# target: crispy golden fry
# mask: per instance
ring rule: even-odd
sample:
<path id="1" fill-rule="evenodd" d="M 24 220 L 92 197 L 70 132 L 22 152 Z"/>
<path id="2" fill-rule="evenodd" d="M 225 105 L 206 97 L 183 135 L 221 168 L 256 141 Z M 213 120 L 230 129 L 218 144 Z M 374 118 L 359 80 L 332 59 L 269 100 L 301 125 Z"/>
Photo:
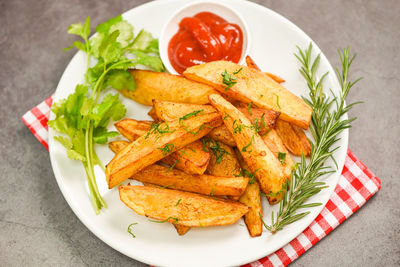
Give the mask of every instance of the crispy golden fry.
<path id="1" fill-rule="evenodd" d="M 189 231 L 191 227 L 181 225 L 178 223 L 172 223 L 172 224 L 176 230 L 177 232 L 180 236 L 184 235 Z M 148 183 L 143 183 L 143 185 L 151 187 L 159 188 L 163 188 L 161 187 L 160 186 Z"/>
<path id="2" fill-rule="evenodd" d="M 114 125 L 119 133 L 125 137 L 132 142 L 133 141 L 146 134 L 149 130 L 153 122 L 149 121 L 140 121 L 132 119 L 123 119 L 114 124 Z"/>
<path id="3" fill-rule="evenodd" d="M 207 85 L 195 82 L 187 79 L 181 76 L 164 73 L 136 69 L 129 71 L 134 78 L 136 83 L 136 88 L 134 91 L 126 90 L 119 90 L 123 95 L 145 105 L 152 106 L 152 99 L 157 99 L 180 102 L 199 104 L 204 104 L 208 103 L 208 95 L 216 92 L 213 88 Z"/>
<path id="4" fill-rule="evenodd" d="M 278 119 L 276 123 L 276 127 L 275 129 L 282 141 L 285 146 L 292 154 L 300 157 L 303 151 L 306 157 L 311 153 L 311 146 L 307 138 L 304 133 L 301 129 L 297 128 L 297 130 L 294 129 L 291 124 L 285 121 Z"/>
<path id="5" fill-rule="evenodd" d="M 173 225 L 175 228 L 177 232 L 180 236 L 184 235 L 189 231 L 191 227 L 186 226 L 178 224 L 173 224 Z"/>
<path id="6" fill-rule="evenodd" d="M 189 227 L 203 227 L 212 226 L 233 224 L 241 217 L 248 212 L 248 207 L 240 203 L 221 199 L 204 196 L 198 194 L 174 190 L 157 188 L 145 186 L 119 186 L 119 192 L 121 201 L 138 214 L 162 221 L 178 224 Z"/>
<path id="7" fill-rule="evenodd" d="M 162 159 L 162 163 L 163 162 L 178 169 L 190 174 L 203 174 L 206 170 L 212 155 L 208 152 L 203 151 L 201 140 L 197 140 L 192 143 L 187 145 L 183 148 L 178 150 L 170 155 Z"/>
<path id="8" fill-rule="evenodd" d="M 152 107 L 148 113 L 149 116 L 156 122 L 160 121 L 160 119 L 158 118 L 155 110 L 154 107 L 153 108 Z"/>
<path id="9" fill-rule="evenodd" d="M 164 121 L 169 121 L 180 118 L 190 113 L 195 112 L 202 111 L 197 114 L 202 115 L 211 113 L 216 112 L 215 108 L 210 105 L 203 105 L 184 103 L 179 103 L 170 101 L 166 101 L 155 99 L 153 101 L 153 106 L 157 115 L 157 117 Z"/>
<path id="10" fill-rule="evenodd" d="M 154 100 L 153 102 L 157 115 L 161 120 L 168 121 L 180 118 L 193 112 L 202 111 L 198 114 L 206 114 L 216 112 L 216 109 L 210 105 L 198 105 L 192 104 L 171 102 L 171 101 Z M 251 107 L 245 105 L 239 108 L 251 121 L 253 124 L 257 119 L 257 124 L 260 128 L 260 134 L 267 132 L 269 128 L 275 128 L 275 122 L 279 116 L 279 112 Z M 228 145 L 232 147 L 236 145 L 231 134 L 224 124 L 212 130 L 208 135 L 210 138 Z"/>
<path id="11" fill-rule="evenodd" d="M 249 180 L 249 183 L 245 191 L 238 201 L 246 205 L 250 208 L 248 213 L 243 217 L 250 235 L 253 237 L 262 235 L 262 221 L 260 215 L 262 216 L 263 214 L 262 208 L 261 199 L 260 187 L 257 181 L 253 180 Z M 249 167 L 247 165 L 238 149 L 235 149 L 235 153 L 241 166 L 245 170 L 249 170 Z"/>
<path id="12" fill-rule="evenodd" d="M 176 168 L 192 174 L 203 174 L 205 171 L 211 157 L 210 153 L 203 151 L 201 141 L 198 140 L 192 143 L 164 158 L 161 161 L 167 164 L 172 165 Z M 132 142 L 141 136 L 145 135 L 149 131 L 151 124 L 146 121 L 138 121 L 131 119 L 125 119 L 116 123 L 115 125 L 118 131 Z"/>
<path id="13" fill-rule="evenodd" d="M 249 183 L 245 191 L 241 197 L 240 197 L 239 201 L 249 207 L 249 212 L 245 215 L 244 220 L 248 229 L 250 236 L 255 237 L 261 235 L 263 230 L 260 215 L 260 213 L 262 217 L 262 211 L 261 200 L 260 187 L 257 181 L 253 181 L 255 182 L 251 184 Z"/>
<path id="14" fill-rule="evenodd" d="M 233 148 L 221 142 L 216 141 L 212 139 L 205 137 L 202 142 L 206 145 L 206 150 L 211 152 L 211 158 L 206 171 L 209 175 L 219 176 L 234 177 L 241 176 L 241 171 L 239 163 L 234 152 Z"/>
<path id="15" fill-rule="evenodd" d="M 268 200 L 272 204 L 279 202 L 281 197 L 281 191 L 286 179 L 282 165 L 272 152 L 268 148 L 260 136 L 250 127 L 251 123 L 240 111 L 227 101 L 220 95 L 215 94 L 210 96 L 210 102 L 220 113 L 223 118 L 224 123 L 231 132 L 238 148 L 241 153 L 251 172 L 254 173 L 264 193 L 269 194 L 275 194 L 272 196 L 268 196 Z"/>
<path id="16" fill-rule="evenodd" d="M 178 120 L 162 123 L 157 126 L 152 128 L 146 135 L 140 137 L 122 150 L 112 159 L 106 167 L 106 176 L 109 188 L 112 188 L 130 177 L 139 171 L 191 143 L 201 138 L 210 132 L 212 128 L 221 125 L 221 116 L 217 113 L 211 113 L 190 118 L 182 122 Z"/>
<path id="17" fill-rule="evenodd" d="M 215 140 L 223 143 L 227 145 L 232 147 L 236 146 L 236 144 L 231 133 L 226 127 L 227 126 L 223 125 L 213 129 L 207 136 Z"/>
<path id="18" fill-rule="evenodd" d="M 227 61 L 215 61 L 190 67 L 185 70 L 183 74 L 187 78 L 213 86 L 216 90 L 240 101 L 246 103 L 254 103 L 257 107 L 281 112 L 280 118 L 296 125 L 304 129 L 308 128 L 311 118 L 312 110 L 310 106 L 306 104 L 303 100 L 289 91 L 284 87 L 260 71 L 256 70 Z M 236 77 L 235 84 L 226 90 L 227 85 L 223 83 L 223 79 L 221 74 L 226 72 Z"/>
<path id="19" fill-rule="evenodd" d="M 277 120 L 280 114 L 281 113 L 269 110 L 268 110 L 256 108 L 250 108 L 238 107 L 239 110 L 250 120 L 253 125 L 257 125 L 259 128 L 258 134 L 262 135 L 269 131 L 270 129 L 275 127 L 276 120 Z"/>
<path id="20" fill-rule="evenodd" d="M 309 140 L 302 129 L 294 125 L 291 125 L 296 134 L 300 141 L 302 145 L 304 153 L 305 156 L 309 156 L 311 152 L 311 145 Z"/>
<path id="21" fill-rule="evenodd" d="M 109 142 L 108 145 L 111 151 L 112 151 L 116 154 L 117 153 L 130 144 L 130 142 L 126 141 L 111 141 L 113 142 Z"/>
<path id="22" fill-rule="evenodd" d="M 154 164 L 133 175 L 131 178 L 132 179 L 145 183 L 149 183 L 172 189 L 174 189 L 207 195 L 224 196 L 240 196 L 244 191 L 248 182 L 248 178 L 242 177 L 230 177 L 210 175 L 191 175 L 178 170 L 155 164 Z"/>
<path id="23" fill-rule="evenodd" d="M 265 72 L 265 74 L 278 83 L 282 83 L 286 81 L 282 78 L 274 74 L 267 72 Z"/>
<path id="24" fill-rule="evenodd" d="M 250 56 L 246 56 L 246 65 L 251 68 L 261 71 L 261 69 L 256 64 Z M 271 78 L 278 83 L 282 83 L 286 81 L 282 78 L 278 76 L 268 72 L 265 72 L 265 74 L 269 76 Z"/>
<path id="25" fill-rule="evenodd" d="M 275 157 L 279 159 L 279 153 L 283 153 L 284 157 L 284 158 L 281 163 L 284 168 L 284 172 L 286 177 L 290 177 L 292 169 L 293 169 L 295 163 L 294 162 L 288 151 L 277 133 L 275 129 L 270 129 L 270 131 L 262 137 L 265 143 L 271 152 L 274 153 Z"/>

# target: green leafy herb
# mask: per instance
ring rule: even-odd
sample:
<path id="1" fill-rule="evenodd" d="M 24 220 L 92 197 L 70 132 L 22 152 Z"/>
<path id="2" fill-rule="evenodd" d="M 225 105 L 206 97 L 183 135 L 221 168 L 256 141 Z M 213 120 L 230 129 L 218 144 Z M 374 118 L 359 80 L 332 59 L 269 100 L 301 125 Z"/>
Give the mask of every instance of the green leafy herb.
<path id="1" fill-rule="evenodd" d="M 173 220 L 175 221 L 171 223 L 176 224 L 177 224 L 179 220 L 178 218 L 174 217 L 168 217 L 168 218 L 162 221 L 153 220 L 149 220 L 149 221 L 157 223 L 162 223 L 169 222 L 169 220 Z"/>
<path id="2" fill-rule="evenodd" d="M 240 133 L 241 133 L 242 130 L 244 126 L 243 124 L 237 122 L 237 120 L 234 120 L 232 127 L 233 129 L 233 134 Z"/>
<path id="3" fill-rule="evenodd" d="M 89 40 L 90 33 L 90 17 L 86 18 L 85 22 L 73 24 L 68 28 L 68 33 L 81 37 L 82 41 L 75 41 L 67 50 L 74 47 L 86 53 L 87 60 L 86 64 L 85 83 L 77 85 L 74 92 L 65 99 L 53 104 L 52 110 L 55 115 L 55 119 L 48 122 L 49 126 L 55 130 L 66 135 L 55 137 L 67 150 L 67 156 L 72 159 L 82 161 L 86 174 L 91 199 L 96 215 L 106 205 L 99 192 L 96 182 L 94 171 L 95 165 L 99 165 L 104 171 L 104 166 L 99 160 L 94 148 L 95 144 L 105 144 L 109 139 L 119 134 L 114 131 L 108 131 L 107 126 L 111 120 L 119 120 L 125 116 L 126 110 L 119 99 L 119 95 L 115 94 L 100 95 L 102 91 L 111 87 L 118 89 L 134 90 L 136 86 L 135 81 L 127 69 L 143 64 L 157 71 L 164 71 L 163 66 L 152 64 L 156 57 L 161 62 L 158 55 L 158 48 L 154 44 L 154 38 L 150 38 L 151 34 L 147 33 L 148 42 L 143 42 L 142 48 L 137 48 L 136 53 L 130 52 L 136 41 L 133 35 L 133 27 L 119 15 L 101 24 L 96 27 L 97 35 Z M 140 57 L 136 54 L 140 52 Z M 90 64 L 93 59 L 94 64 Z"/>
<path id="4" fill-rule="evenodd" d="M 139 223 L 133 223 L 129 225 L 127 229 L 128 233 L 132 235 L 133 238 L 137 237 L 133 234 L 131 227 L 138 224 Z"/>
<path id="5" fill-rule="evenodd" d="M 180 118 L 179 117 L 179 121 L 181 121 L 189 119 L 193 117 L 195 117 L 204 110 L 202 108 L 201 110 L 197 110 L 187 114 Z"/>
<path id="6" fill-rule="evenodd" d="M 252 184 L 256 182 L 255 174 L 259 169 L 256 169 L 254 172 L 254 173 L 252 173 L 246 169 L 244 167 L 243 169 L 243 175 L 244 177 L 248 177 L 249 179 L 249 184 Z"/>
<path id="7" fill-rule="evenodd" d="M 298 46 L 298 54 L 295 55 L 301 64 L 300 72 L 305 79 L 310 90 L 309 99 L 303 98 L 313 109 L 312 120 L 311 126 L 309 127 L 315 141 L 310 143 L 312 148 L 308 164 L 303 153 L 301 160 L 296 169 L 292 171 L 291 178 L 286 182 L 287 190 L 283 190 L 279 209 L 276 213 L 272 212 L 271 217 L 271 225 L 264 224 L 265 228 L 274 233 L 282 229 L 287 225 L 299 220 L 309 214 L 309 211 L 302 212 L 298 211 L 305 208 L 309 208 L 321 205 L 321 203 L 316 203 L 304 204 L 308 199 L 318 193 L 324 188 L 326 188 L 325 183 L 317 180 L 323 175 L 335 172 L 333 168 L 324 164 L 328 158 L 333 158 L 333 153 L 339 148 L 334 146 L 339 139 L 338 135 L 344 130 L 350 127 L 355 118 L 347 119 L 342 118 L 357 102 L 345 106 L 345 100 L 350 90 L 360 79 L 358 79 L 353 82 L 349 81 L 349 69 L 355 57 L 350 55 L 350 49 L 347 48 L 339 52 L 342 67 L 341 71 L 336 69 L 339 79 L 341 87 L 340 93 L 336 96 L 332 93 L 330 98 L 323 90 L 323 81 L 328 73 L 325 73 L 319 80 L 316 75 L 320 59 L 320 54 L 312 60 L 312 44 L 305 50 L 301 50 Z"/>
<path id="8" fill-rule="evenodd" d="M 207 124 L 205 124 L 201 125 L 197 131 L 189 130 L 185 124 L 183 123 L 181 123 L 182 130 L 183 128 L 185 131 L 194 135 L 196 135 L 205 127 L 212 129 L 213 129 L 213 127 Z"/>
<path id="9" fill-rule="evenodd" d="M 173 163 L 167 171 L 168 172 L 172 170 L 180 160 L 183 154 L 189 155 L 186 153 L 187 147 L 186 147 L 182 150 L 181 151 L 181 152 L 177 160 Z"/>
<path id="10" fill-rule="evenodd" d="M 215 156 L 216 160 L 216 164 L 219 164 L 222 160 L 225 155 L 232 155 L 222 147 L 218 141 L 211 139 L 208 138 L 208 139 L 203 138 L 202 140 L 203 146 L 203 151 L 207 152 L 211 151 L 214 156 Z M 208 150 L 207 148 L 208 146 Z"/>
<path id="11" fill-rule="evenodd" d="M 286 165 L 286 153 L 280 152 L 278 152 L 278 160 L 284 165 Z"/>
<path id="12" fill-rule="evenodd" d="M 254 135 L 253 135 L 250 142 L 248 143 L 250 144 L 248 144 L 242 148 L 242 152 L 250 152 L 253 150 L 248 151 L 247 149 L 250 147 L 254 140 Z"/>
<path id="13" fill-rule="evenodd" d="M 243 68 L 241 66 L 241 68 L 234 72 L 232 73 L 235 75 L 239 73 Z"/>
<path id="14" fill-rule="evenodd" d="M 225 120 L 231 116 L 229 114 L 225 114 L 224 118 L 222 119 Z"/>
<path id="15" fill-rule="evenodd" d="M 153 122 L 150 127 L 149 131 L 146 133 L 145 138 L 146 139 L 148 139 L 151 134 L 155 134 L 157 139 L 159 138 L 166 133 L 171 133 L 175 131 L 175 130 L 170 129 L 169 124 L 166 122 Z"/>
<path id="16" fill-rule="evenodd" d="M 250 101 L 248 104 L 248 111 L 250 115 L 252 115 L 251 108 L 252 103 Z"/>
<path id="17" fill-rule="evenodd" d="M 280 110 L 281 108 L 281 107 L 279 103 L 279 96 L 277 94 L 273 94 L 276 96 L 276 103 L 279 108 Z"/>
<path id="18" fill-rule="evenodd" d="M 215 200 L 217 200 L 214 195 L 214 193 L 215 183 L 212 187 L 210 194 L 211 197 Z"/>
<path id="19" fill-rule="evenodd" d="M 163 156 L 167 156 L 170 152 L 171 153 L 174 148 L 174 144 L 167 144 L 163 147 L 161 148 L 157 148 L 162 151 L 163 155 Z"/>
<path id="20" fill-rule="evenodd" d="M 237 78 L 235 76 L 228 73 L 226 69 L 223 73 L 221 73 L 223 85 L 224 84 L 226 85 L 225 90 L 226 91 L 237 83 Z"/>
<path id="21" fill-rule="evenodd" d="M 182 199 L 179 199 L 176 204 L 176 206 L 178 206 Z"/>

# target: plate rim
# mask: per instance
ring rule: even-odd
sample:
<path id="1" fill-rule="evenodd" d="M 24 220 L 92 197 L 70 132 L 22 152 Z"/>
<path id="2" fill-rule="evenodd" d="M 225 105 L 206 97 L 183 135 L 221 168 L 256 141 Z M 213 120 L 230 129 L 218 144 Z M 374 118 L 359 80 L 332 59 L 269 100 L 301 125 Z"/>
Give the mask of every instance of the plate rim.
<path id="1" fill-rule="evenodd" d="M 131 252 L 121 248 L 124 246 L 116 246 L 107 240 L 105 238 L 96 228 L 91 222 L 89 217 L 83 213 L 74 205 L 71 195 L 67 194 L 66 186 L 63 182 L 61 172 L 57 165 L 54 153 L 54 130 L 49 127 L 49 139 L 48 139 L 50 159 L 51 165 L 59 188 L 68 205 L 81 222 L 98 238 L 103 242 L 117 251 L 131 258 L 139 261 L 143 263 L 159 266 L 164 266 L 159 264 L 155 257 L 150 258 L 142 257 L 140 253 L 133 256 Z M 235 265 L 243 265 L 263 258 L 275 252 L 289 243 L 302 233 L 306 228 L 310 226 L 315 219 L 326 205 L 333 193 L 337 185 L 344 166 L 346 155 L 338 163 L 337 161 L 339 167 L 336 172 L 331 175 L 335 177 L 335 185 L 324 190 L 329 191 L 329 196 L 320 207 L 314 207 L 315 212 L 308 216 L 310 223 L 300 228 L 299 233 L 295 236 L 276 249 L 269 253 L 262 253 L 264 254 L 251 257 L 236 263 Z M 267 7 L 256 3 L 244 0 L 233 0 L 254 6 L 261 9 L 265 9 L 273 15 L 279 18 L 282 22 L 308 38 L 312 44 L 314 49 L 314 53 L 320 53 L 321 59 L 326 61 L 332 83 L 340 88 L 338 79 L 332 66 L 329 61 L 315 42 L 300 28 L 294 23 L 282 15 Z M 61 82 L 65 76 L 67 71 L 76 58 L 79 57 L 80 51 L 76 52 L 67 65 L 57 85 L 57 87 L 53 95 L 54 100 L 59 92 Z M 122 13 L 122 16 L 140 7 L 149 7 L 158 5 L 161 2 L 173 2 L 177 0 L 157 0 L 138 5 Z M 349 129 L 345 129 L 341 134 L 342 147 L 345 147 L 347 155 L 349 135 Z M 347 113 L 341 118 L 344 120 L 348 118 Z M 54 115 L 51 111 L 49 119 L 53 117 Z"/>

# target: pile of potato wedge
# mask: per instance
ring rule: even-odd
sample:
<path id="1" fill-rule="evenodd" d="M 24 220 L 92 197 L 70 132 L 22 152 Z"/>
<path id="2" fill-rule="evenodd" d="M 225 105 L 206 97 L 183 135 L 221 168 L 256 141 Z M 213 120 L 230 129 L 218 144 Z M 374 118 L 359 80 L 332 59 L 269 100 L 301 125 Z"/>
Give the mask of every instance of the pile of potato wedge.
<path id="1" fill-rule="evenodd" d="M 310 123 L 312 110 L 302 99 L 294 95 L 282 85 L 283 79 L 270 73 L 262 72 L 250 57 L 246 57 L 247 67 L 226 61 L 216 61 L 188 68 L 181 76 L 142 70 L 131 70 L 137 85 L 136 91 L 120 90 L 125 95 L 142 104 L 152 106 L 149 114 L 153 121 L 139 121 L 132 119 L 123 119 L 115 124 L 116 128 L 127 140 L 110 142 L 109 147 L 116 154 L 106 167 L 106 176 L 109 188 L 119 186 L 120 199 L 136 213 L 174 225 L 179 235 L 183 235 L 192 227 L 204 227 L 233 224 L 243 216 L 251 237 L 262 235 L 262 214 L 261 197 L 265 195 L 271 205 L 279 202 L 295 163 L 291 156 L 310 155 L 311 145 L 303 130 L 307 129 Z M 139 180 L 143 185 L 119 185 L 127 179 Z"/>

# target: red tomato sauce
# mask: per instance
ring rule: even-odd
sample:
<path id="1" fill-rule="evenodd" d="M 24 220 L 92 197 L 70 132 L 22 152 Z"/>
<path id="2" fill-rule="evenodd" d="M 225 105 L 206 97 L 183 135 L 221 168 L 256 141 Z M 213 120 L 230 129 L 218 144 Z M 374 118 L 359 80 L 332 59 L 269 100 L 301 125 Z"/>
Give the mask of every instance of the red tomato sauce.
<path id="1" fill-rule="evenodd" d="M 186 17 L 181 20 L 179 24 L 179 30 L 171 39 L 168 46 L 168 54 L 171 64 L 178 73 L 182 74 L 185 69 L 191 66 L 217 60 L 226 60 L 238 63 L 241 57 L 243 46 L 243 34 L 241 29 L 238 25 L 230 23 L 216 14 L 209 12 L 201 12 L 192 17 Z"/>

